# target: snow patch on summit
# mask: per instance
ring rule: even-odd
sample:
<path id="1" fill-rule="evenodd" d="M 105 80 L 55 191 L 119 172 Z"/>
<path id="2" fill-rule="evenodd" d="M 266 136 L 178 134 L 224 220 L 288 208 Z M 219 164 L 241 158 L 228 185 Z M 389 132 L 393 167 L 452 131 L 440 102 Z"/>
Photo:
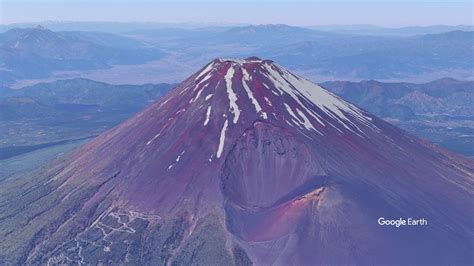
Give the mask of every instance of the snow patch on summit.
<path id="1" fill-rule="evenodd" d="M 354 106 L 341 100 L 341 99 L 313 83 L 302 78 L 297 77 L 290 73 L 285 71 L 283 74 L 286 80 L 296 88 L 308 99 L 327 114 L 334 118 L 348 130 L 353 131 L 347 126 L 350 125 L 362 133 L 364 132 L 354 124 L 345 114 L 349 114 L 364 124 L 372 127 L 372 118 L 362 113 Z"/>
<path id="2" fill-rule="evenodd" d="M 264 119 L 268 119 L 267 114 L 264 112 L 263 112 L 261 107 L 258 101 L 254 96 L 251 90 L 248 86 L 246 82 L 250 80 L 250 76 L 247 71 L 243 68 L 242 69 L 242 75 L 243 73 L 242 82 L 243 86 L 249 98 L 254 106 L 257 113 L 260 113 L 261 111 L 261 115 Z"/>
<path id="3" fill-rule="evenodd" d="M 203 75 L 208 74 L 212 71 L 214 67 L 214 63 L 209 63 L 211 64 L 208 64 L 204 70 L 199 73 L 199 74 L 195 79 L 195 81 L 199 80 Z"/>
<path id="4" fill-rule="evenodd" d="M 226 83 L 227 92 L 230 104 L 230 110 L 234 115 L 233 124 L 237 123 L 238 120 L 240 115 L 240 111 L 238 106 L 236 102 L 237 100 L 237 96 L 233 90 L 232 87 L 232 79 L 234 75 L 235 71 L 233 67 L 234 66 L 230 66 L 224 78 Z"/>
<path id="5" fill-rule="evenodd" d="M 321 116 L 312 110 L 311 104 L 315 106 L 320 110 L 333 119 L 339 124 L 349 131 L 354 133 L 360 136 L 360 135 L 352 129 L 355 129 L 363 134 L 362 130 L 345 115 L 348 114 L 355 118 L 367 126 L 374 127 L 372 123 L 372 119 L 368 116 L 364 114 L 354 106 L 345 102 L 336 96 L 325 90 L 319 86 L 308 81 L 272 64 L 265 63 L 264 68 L 268 74 L 266 75 L 279 91 L 281 95 L 286 94 L 290 95 L 298 104 L 303 109 L 321 124 L 321 125 L 326 126 Z M 330 121 L 325 121 L 329 124 L 334 127 L 339 131 Z"/>

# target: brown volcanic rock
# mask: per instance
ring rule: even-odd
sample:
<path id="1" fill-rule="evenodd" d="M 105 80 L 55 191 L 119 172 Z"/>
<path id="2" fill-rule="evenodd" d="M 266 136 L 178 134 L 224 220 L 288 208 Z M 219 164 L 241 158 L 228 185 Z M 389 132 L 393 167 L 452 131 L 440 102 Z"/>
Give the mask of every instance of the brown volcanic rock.
<path id="1" fill-rule="evenodd" d="M 267 60 L 249 58 L 245 60 L 215 60 L 186 80 L 169 94 L 139 114 L 95 139 L 55 165 L 37 172 L 35 178 L 19 180 L 1 188 L 0 256 L 11 263 L 71 263 L 192 264 L 382 264 L 429 263 L 472 264 L 472 219 L 473 163 L 463 157 L 447 152 L 408 134 Z M 426 218 L 429 226 L 389 227 L 376 224 L 379 217 L 393 219 L 401 217 Z M 18 222 L 24 230 L 17 230 Z"/>

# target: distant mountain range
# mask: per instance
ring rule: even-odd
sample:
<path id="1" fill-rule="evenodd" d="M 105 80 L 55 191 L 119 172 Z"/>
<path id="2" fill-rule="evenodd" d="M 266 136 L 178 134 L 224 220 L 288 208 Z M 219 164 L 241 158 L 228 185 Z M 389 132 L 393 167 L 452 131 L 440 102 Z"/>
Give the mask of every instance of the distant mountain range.
<path id="1" fill-rule="evenodd" d="M 331 38 L 338 37 L 338 34 L 331 33 L 322 31 L 318 31 L 300 27 L 295 27 L 282 24 L 277 24 L 275 25 L 272 24 L 268 25 L 255 25 L 236 27 L 227 30 L 216 36 L 213 41 L 217 43 L 236 43 L 252 47 L 279 47 L 283 44 L 291 42 L 294 43 L 310 39 L 313 40 L 319 40 L 325 38 Z"/>
<path id="2" fill-rule="evenodd" d="M 375 81 L 349 82 L 345 81 L 325 82 L 320 85 L 340 96 L 404 129 L 441 146 L 469 157 L 474 158 L 474 105 L 474 81 L 461 81 L 448 78 L 444 78 L 423 84 L 405 83 L 386 83 Z"/>
<path id="3" fill-rule="evenodd" d="M 0 103 L 2 111 L 0 114 L 0 120 L 14 120 L 20 118 L 37 118 L 42 117 L 46 119 L 52 117 L 59 117 L 63 115 L 73 120 L 87 114 L 92 116 L 112 112 L 116 115 L 121 112 L 130 112 L 137 111 L 162 96 L 171 89 L 172 85 L 168 84 L 126 85 L 114 85 L 83 79 L 74 79 L 70 80 L 63 80 L 50 83 L 43 83 L 17 90 L 5 90 L 0 93 Z"/>
<path id="4" fill-rule="evenodd" d="M 170 84 L 126 85 L 113 85 L 82 79 L 73 79 L 39 84 L 18 90 L 4 89 L 0 91 L 0 130 L 2 134 L 0 141 L 0 159 L 19 154 L 17 152 L 27 152 L 31 150 L 48 144 L 66 140 L 77 139 L 96 135 L 109 128 L 118 124 L 165 94 L 174 86 Z"/>
<path id="5" fill-rule="evenodd" d="M 389 36 L 408 36 L 430 34 L 435 34 L 458 30 L 465 31 L 474 31 L 474 25 L 443 25 L 421 26 L 411 26 L 395 28 L 384 27 L 371 25 L 366 25 L 360 24 L 358 25 L 333 25 L 313 26 L 307 27 L 311 29 L 347 34 L 356 35 L 366 35 Z"/>
<path id="6" fill-rule="evenodd" d="M 49 80 L 80 77 L 118 84 L 129 83 L 139 84 L 164 81 L 171 83 L 177 82 L 196 70 L 196 66 L 218 57 L 227 58 L 257 55 L 278 61 L 295 71 L 316 82 L 332 80 L 353 80 L 374 79 L 388 81 L 406 81 L 415 82 L 426 81 L 448 76 L 458 79 L 474 79 L 474 57 L 473 52 L 474 32 L 458 30 L 466 27 L 454 27 L 456 30 L 430 34 L 409 36 L 365 35 L 311 29 L 278 24 L 278 25 L 217 26 L 198 28 L 149 28 L 125 31 L 122 35 L 95 32 L 65 31 L 54 32 L 41 27 L 24 29 L 16 28 L 0 34 L 0 75 L 3 85 L 13 85 L 21 88 L 15 81 L 25 81 L 24 84 Z"/>
<path id="7" fill-rule="evenodd" d="M 456 117 L 470 117 L 474 119 L 474 85 L 474 81 L 461 81 L 448 78 L 444 78 L 427 83 L 420 84 L 408 83 L 386 83 L 375 81 L 352 82 L 342 81 L 327 82 L 321 83 L 323 87 L 333 92 L 367 110 L 385 118 L 394 118 L 402 120 L 416 119 L 416 115 L 440 115 Z"/>
<path id="8" fill-rule="evenodd" d="M 251 25 L 231 28 L 195 29 L 178 30 L 174 35 L 170 29 L 131 32 L 131 37 L 145 39 L 164 50 L 171 51 L 181 51 L 179 61 L 184 62 L 191 61 L 196 64 L 208 61 L 216 57 L 244 57 L 252 54 L 272 59 L 307 77 L 316 82 L 331 80 L 357 80 L 370 79 L 387 80 L 426 81 L 449 76 L 459 79 L 474 79 L 474 57 L 473 53 L 474 31 L 464 31 L 458 29 L 470 29 L 466 27 L 454 27 L 452 31 L 428 31 L 436 33 L 408 36 L 364 35 L 310 29 L 285 25 Z"/>
<path id="9" fill-rule="evenodd" d="M 0 25 L 0 33 L 15 28 L 30 28 L 39 25 L 43 25 L 48 28 L 55 31 L 96 31 L 120 34 L 135 31 L 151 30 L 152 31 L 164 29 L 178 29 L 189 30 L 218 27 L 219 28 L 228 28 L 243 26 L 253 26 L 245 23 L 170 23 L 136 22 L 85 22 L 63 21 L 38 21 L 40 22 L 7 24 L 8 25 Z M 473 25 L 437 25 L 425 26 L 391 27 L 387 27 L 372 25 L 358 24 L 352 25 L 310 25 L 305 28 L 323 31 L 348 34 L 373 35 L 387 35 L 400 36 L 417 35 L 439 33 L 457 30 L 461 30 L 470 31 L 474 30 Z"/>
<path id="10" fill-rule="evenodd" d="M 33 28 L 16 28 L 0 34 L 0 74 L 3 84 L 8 84 L 18 79 L 32 79 L 48 77 L 54 71 L 85 70 L 109 68 L 113 65 L 122 64 L 140 64 L 163 57 L 163 53 L 157 49 L 147 48 L 139 41 L 124 37 L 106 33 L 88 32 L 54 32 L 41 26 Z"/>
<path id="11" fill-rule="evenodd" d="M 319 76 L 330 76 L 334 79 L 384 79 L 397 80 L 443 72 L 449 73 L 457 71 L 464 72 L 468 77 L 473 78 L 472 72 L 474 68 L 474 31 L 454 31 L 445 33 L 399 38 L 391 37 L 345 36 L 337 38 L 328 38 L 315 41 L 311 40 L 284 45 L 279 48 L 262 51 L 262 53 L 298 70 L 317 80 Z"/>

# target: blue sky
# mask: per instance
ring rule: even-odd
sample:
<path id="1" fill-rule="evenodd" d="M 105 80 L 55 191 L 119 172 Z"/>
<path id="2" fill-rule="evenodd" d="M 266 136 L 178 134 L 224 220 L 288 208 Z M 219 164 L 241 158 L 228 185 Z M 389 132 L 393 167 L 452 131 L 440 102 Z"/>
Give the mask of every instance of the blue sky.
<path id="1" fill-rule="evenodd" d="M 0 0 L 0 22 L 4 24 L 20 22 L 38 22 L 47 20 L 60 21 L 123 21 L 174 22 L 237 23 L 252 23 L 256 24 L 279 23 L 294 25 L 360 24 L 370 24 L 393 27 L 416 25 L 424 25 L 445 24 L 449 25 L 466 24 L 473 24 L 473 0 L 438 1 L 428 0 L 368 0 L 364 1 L 338 0 L 239 0 L 206 0 L 202 1 L 180 0 L 48 0 Z"/>

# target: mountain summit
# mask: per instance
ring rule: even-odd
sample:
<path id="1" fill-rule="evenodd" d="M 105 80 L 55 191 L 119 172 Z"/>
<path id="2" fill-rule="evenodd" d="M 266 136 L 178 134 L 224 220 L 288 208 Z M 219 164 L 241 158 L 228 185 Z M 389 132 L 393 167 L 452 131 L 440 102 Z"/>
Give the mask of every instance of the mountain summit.
<path id="1" fill-rule="evenodd" d="M 8 209 L 2 204 L 0 220 L 0 255 L 15 263 L 97 263 L 238 265 L 245 264 L 270 265 L 373 264 L 472 264 L 472 201 L 474 163 L 416 138 L 347 102 L 316 85 L 293 74 L 271 61 L 251 57 L 243 60 L 216 59 L 184 81 L 166 96 L 122 124 L 108 131 L 48 168 L 39 170 L 34 183 L 3 188 L 1 203 L 6 199 L 19 208 Z M 428 222 L 409 226 L 379 225 L 381 220 L 409 219 Z"/>

